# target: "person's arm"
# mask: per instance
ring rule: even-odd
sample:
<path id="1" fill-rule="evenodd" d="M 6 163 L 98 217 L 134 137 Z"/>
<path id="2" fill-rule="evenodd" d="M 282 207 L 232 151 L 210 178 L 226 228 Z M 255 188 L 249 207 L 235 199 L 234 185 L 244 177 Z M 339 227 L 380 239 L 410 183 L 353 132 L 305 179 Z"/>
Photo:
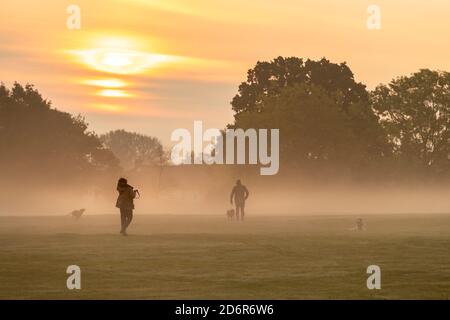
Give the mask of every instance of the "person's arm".
<path id="1" fill-rule="evenodd" d="M 249 196 L 249 192 L 247 188 L 245 186 L 244 189 L 245 195 L 245 199 L 246 201 Z"/>
<path id="2" fill-rule="evenodd" d="M 235 187 L 233 187 L 230 197 L 230 203 L 233 204 L 233 200 L 235 192 Z"/>
<path id="3" fill-rule="evenodd" d="M 128 191 L 130 199 L 133 199 L 131 200 L 135 199 L 136 195 L 134 191 L 133 187 L 129 186 Z"/>

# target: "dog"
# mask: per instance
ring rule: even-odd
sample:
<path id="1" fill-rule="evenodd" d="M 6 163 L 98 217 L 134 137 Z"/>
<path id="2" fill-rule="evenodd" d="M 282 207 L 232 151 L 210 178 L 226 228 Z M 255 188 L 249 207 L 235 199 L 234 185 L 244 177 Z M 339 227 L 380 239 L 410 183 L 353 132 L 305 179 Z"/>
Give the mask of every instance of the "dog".
<path id="1" fill-rule="evenodd" d="M 229 209 L 231 210 L 227 210 L 226 215 L 227 213 L 228 220 L 233 220 L 235 216 L 235 210 L 233 209 Z"/>
<path id="2" fill-rule="evenodd" d="M 362 218 L 357 218 L 356 221 L 355 226 L 349 229 L 351 231 L 365 231 L 366 229 L 365 223 L 364 222 Z"/>
<path id="3" fill-rule="evenodd" d="M 76 210 L 72 211 L 69 215 L 70 215 L 74 218 L 77 219 L 81 218 L 81 217 L 84 213 L 87 210 L 83 209 L 79 209 L 81 210 Z"/>

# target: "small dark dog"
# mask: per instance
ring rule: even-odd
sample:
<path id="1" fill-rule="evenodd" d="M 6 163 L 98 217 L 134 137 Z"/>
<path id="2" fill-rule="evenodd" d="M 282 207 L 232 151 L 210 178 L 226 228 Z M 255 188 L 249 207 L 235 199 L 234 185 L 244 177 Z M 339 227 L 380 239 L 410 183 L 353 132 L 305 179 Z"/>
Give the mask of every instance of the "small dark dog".
<path id="1" fill-rule="evenodd" d="M 233 209 L 229 209 L 231 210 L 227 210 L 227 214 L 228 220 L 233 220 L 235 216 L 235 210 Z"/>
<path id="2" fill-rule="evenodd" d="M 70 215 L 76 219 L 82 218 L 81 217 L 84 213 L 87 210 L 83 209 L 79 209 L 81 210 L 75 210 L 70 213 Z"/>
<path id="3" fill-rule="evenodd" d="M 356 221 L 356 229 L 359 231 L 363 231 L 365 230 L 365 226 L 364 222 L 362 218 L 358 218 Z"/>

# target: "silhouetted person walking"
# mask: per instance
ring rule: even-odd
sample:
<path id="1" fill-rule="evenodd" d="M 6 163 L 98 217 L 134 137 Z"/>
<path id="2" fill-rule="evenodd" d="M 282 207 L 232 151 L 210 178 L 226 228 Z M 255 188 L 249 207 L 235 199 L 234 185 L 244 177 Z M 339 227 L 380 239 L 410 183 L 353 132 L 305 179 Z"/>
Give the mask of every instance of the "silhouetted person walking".
<path id="1" fill-rule="evenodd" d="M 119 194 L 116 203 L 116 207 L 120 209 L 121 219 L 121 229 L 120 233 L 125 236 L 127 235 L 126 229 L 127 229 L 133 219 L 134 201 L 133 201 L 136 196 L 137 190 L 135 191 L 132 186 L 128 185 L 127 179 L 120 178 L 117 185 L 117 190 Z"/>
<path id="2" fill-rule="evenodd" d="M 241 213 L 241 221 L 242 219 L 243 221 L 245 212 L 244 213 L 245 203 L 249 195 L 249 193 L 246 187 L 242 184 L 240 180 L 236 180 L 236 184 L 233 188 L 231 193 L 230 200 L 231 204 L 233 204 L 233 199 L 236 209 L 236 219 L 239 220 L 239 216 Z"/>

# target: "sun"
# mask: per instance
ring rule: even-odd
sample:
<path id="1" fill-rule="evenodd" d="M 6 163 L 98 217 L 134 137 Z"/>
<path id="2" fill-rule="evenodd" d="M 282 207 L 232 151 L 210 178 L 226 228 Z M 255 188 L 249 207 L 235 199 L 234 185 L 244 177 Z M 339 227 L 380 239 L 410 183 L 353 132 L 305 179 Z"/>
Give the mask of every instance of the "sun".
<path id="1" fill-rule="evenodd" d="M 105 38 L 92 41 L 92 45 L 99 46 L 89 49 L 72 51 L 81 61 L 84 64 L 95 70 L 116 74 L 136 74 L 144 72 L 148 69 L 159 65 L 163 63 L 175 60 L 173 56 L 151 53 L 146 51 L 129 39 L 117 38 Z"/>
<path id="2" fill-rule="evenodd" d="M 100 48 L 100 49 L 87 50 L 80 53 L 83 62 L 95 70 L 118 74 L 135 74 L 140 73 L 151 67 L 153 67 L 163 62 L 169 61 L 170 57 L 163 55 L 151 54 L 143 52 L 127 50 L 123 49 L 119 50 L 115 49 L 104 49 Z"/>
<path id="3" fill-rule="evenodd" d="M 104 112 L 119 113 L 125 112 L 128 108 L 124 101 L 131 99 L 141 98 L 137 91 L 133 86 L 138 78 L 133 75 L 137 74 L 156 75 L 157 71 L 156 69 L 166 63 L 178 62 L 183 58 L 175 56 L 151 53 L 150 46 L 143 40 L 135 39 L 131 37 L 105 37 L 99 36 L 87 37 L 77 50 L 65 50 L 72 57 L 72 61 L 85 67 L 83 79 L 75 80 L 81 84 L 90 87 L 87 92 L 94 97 L 91 107 L 96 110 Z M 115 103 L 112 101 L 123 101 L 119 103 Z"/>
<path id="4" fill-rule="evenodd" d="M 106 52 L 103 56 L 101 62 L 104 66 L 110 67 L 119 68 L 127 67 L 133 64 L 133 58 L 132 54 L 124 52 Z"/>

